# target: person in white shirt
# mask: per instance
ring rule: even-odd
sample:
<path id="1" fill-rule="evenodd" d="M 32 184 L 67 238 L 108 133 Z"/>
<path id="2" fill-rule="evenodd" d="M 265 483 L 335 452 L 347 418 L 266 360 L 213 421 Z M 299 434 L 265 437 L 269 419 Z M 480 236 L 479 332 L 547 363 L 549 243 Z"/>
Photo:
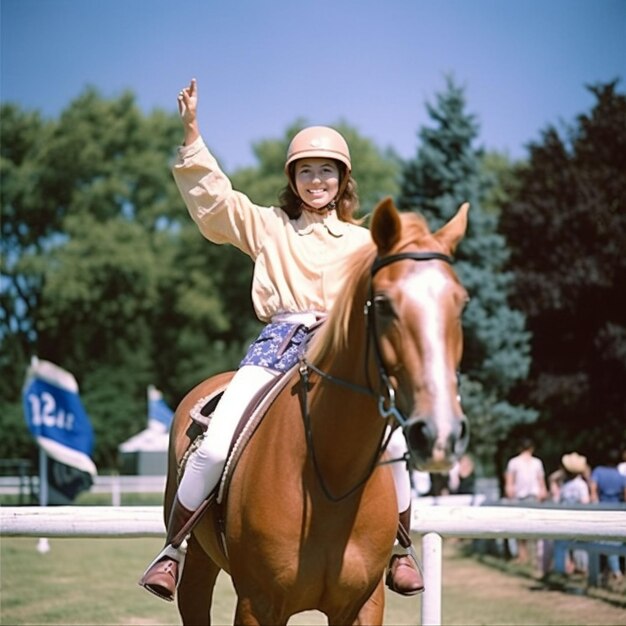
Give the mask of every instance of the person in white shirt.
<path id="1" fill-rule="evenodd" d="M 544 465 L 540 458 L 534 456 L 535 445 L 531 438 L 524 438 L 521 443 L 519 454 L 508 461 L 505 476 L 505 494 L 507 498 L 520 502 L 536 502 L 545 500 L 548 494 L 546 486 Z M 521 565 L 529 562 L 527 540 L 518 539 L 517 544 L 517 560 Z"/>

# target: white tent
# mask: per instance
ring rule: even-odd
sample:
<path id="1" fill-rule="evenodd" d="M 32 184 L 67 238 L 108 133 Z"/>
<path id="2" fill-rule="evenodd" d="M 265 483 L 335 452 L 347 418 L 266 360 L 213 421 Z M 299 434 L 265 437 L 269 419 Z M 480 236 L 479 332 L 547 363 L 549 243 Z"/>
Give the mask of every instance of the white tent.
<path id="1" fill-rule="evenodd" d="M 150 475 L 162 475 L 167 473 L 167 454 L 169 442 L 169 428 L 173 413 L 163 401 L 161 392 L 152 386 L 148 387 L 148 427 L 122 443 L 118 446 L 123 474 Z"/>

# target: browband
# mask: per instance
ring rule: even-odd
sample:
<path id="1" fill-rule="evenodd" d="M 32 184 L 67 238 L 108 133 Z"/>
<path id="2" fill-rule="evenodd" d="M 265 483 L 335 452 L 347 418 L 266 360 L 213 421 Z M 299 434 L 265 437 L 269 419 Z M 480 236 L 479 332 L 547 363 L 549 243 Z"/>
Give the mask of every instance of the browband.
<path id="1" fill-rule="evenodd" d="M 375 275 L 379 270 L 388 265 L 401 260 L 410 260 L 421 261 L 438 260 L 453 264 L 453 258 L 445 254 L 437 252 L 407 252 L 405 253 L 400 253 L 380 258 L 379 256 L 374 262 L 371 269 L 371 276 Z"/>

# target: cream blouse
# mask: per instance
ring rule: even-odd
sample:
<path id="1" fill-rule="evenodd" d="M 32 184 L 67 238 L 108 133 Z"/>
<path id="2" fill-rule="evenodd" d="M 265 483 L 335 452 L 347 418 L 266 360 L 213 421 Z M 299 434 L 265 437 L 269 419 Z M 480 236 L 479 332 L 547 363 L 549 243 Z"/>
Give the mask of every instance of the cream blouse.
<path id="1" fill-rule="evenodd" d="M 173 168 L 173 175 L 191 216 L 204 236 L 216 244 L 230 243 L 251 257 L 254 262 L 252 297 L 255 312 L 261 321 L 268 322 L 275 314 L 309 312 L 329 312 L 343 284 L 343 261 L 353 252 L 371 240 L 369 231 L 363 227 L 340 221 L 333 210 L 324 215 L 305 210 L 297 220 L 291 220 L 281 208 L 257 206 L 243 193 L 233 190 L 231 183 L 200 137 L 192 145 L 179 147 L 178 159 Z"/>

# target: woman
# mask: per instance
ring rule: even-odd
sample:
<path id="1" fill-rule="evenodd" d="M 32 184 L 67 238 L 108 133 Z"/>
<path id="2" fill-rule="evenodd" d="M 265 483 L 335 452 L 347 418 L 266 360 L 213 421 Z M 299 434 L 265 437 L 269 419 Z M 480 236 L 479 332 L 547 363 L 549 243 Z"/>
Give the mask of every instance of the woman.
<path id="1" fill-rule="evenodd" d="M 548 481 L 553 501 L 565 504 L 589 504 L 591 500 L 589 487 L 586 477 L 590 473 L 586 458 L 576 452 L 562 455 L 560 468 L 550 475 Z M 554 540 L 554 570 L 560 574 L 572 574 L 576 569 L 576 563 L 581 571 L 588 571 L 588 559 L 586 551 L 578 550 L 573 552 L 573 560 L 567 548 L 568 541 L 560 540 Z"/>
<path id="2" fill-rule="evenodd" d="M 258 390 L 296 362 L 297 349 L 308 329 L 326 316 L 341 288 L 344 259 L 371 240 L 369 233 L 354 217 L 358 204 L 356 185 L 352 177 L 349 149 L 343 137 L 333 129 L 319 126 L 304 129 L 294 137 L 289 147 L 285 167 L 288 183 L 281 195 L 281 207 L 259 207 L 243 194 L 234 190 L 200 136 L 196 114 L 198 98 L 196 79 L 178 95 L 179 110 L 184 126 L 184 144 L 179 150 L 179 158 L 173 169 L 174 177 L 191 216 L 204 236 L 214 243 L 234 245 L 254 260 L 252 299 L 257 317 L 268 324 L 251 346 L 213 414 L 204 441 L 189 460 L 178 490 L 168 524 L 166 546 L 143 576 L 140 584 L 164 599 L 173 600 L 185 549 L 172 546 L 171 541 L 218 483 L 239 417 Z M 387 584 L 400 593 L 413 594 L 423 590 L 421 576 L 408 555 L 393 555 Z M 394 477 L 403 526 L 409 531 L 410 480 L 403 464 L 394 464 Z M 291 346 L 278 355 L 277 347 L 286 342 Z M 402 457 L 402 433 L 395 443 Z"/>

